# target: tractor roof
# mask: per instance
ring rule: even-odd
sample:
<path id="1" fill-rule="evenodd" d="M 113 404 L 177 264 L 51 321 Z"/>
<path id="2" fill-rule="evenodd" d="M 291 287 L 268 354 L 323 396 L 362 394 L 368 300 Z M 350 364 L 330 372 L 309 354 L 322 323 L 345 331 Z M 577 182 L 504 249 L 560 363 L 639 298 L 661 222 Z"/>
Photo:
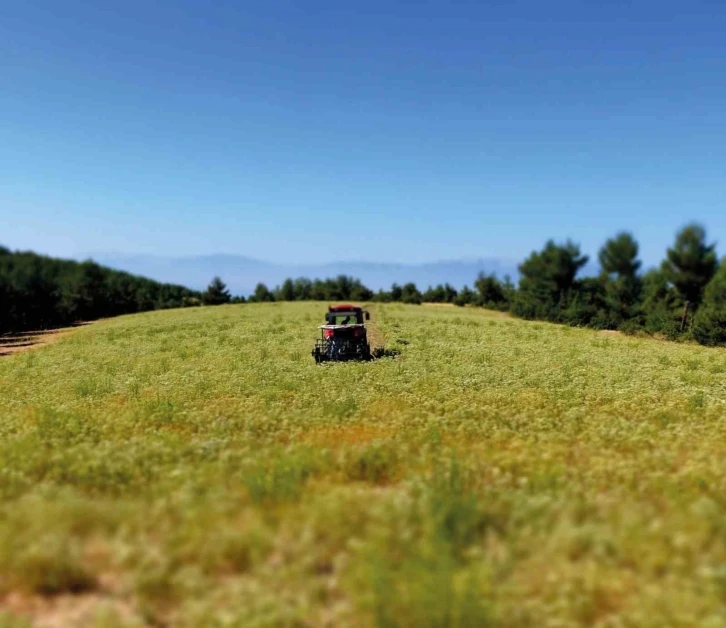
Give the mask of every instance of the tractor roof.
<path id="1" fill-rule="evenodd" d="M 355 305 L 349 304 L 341 304 L 333 306 L 329 306 L 329 312 L 352 311 L 357 311 L 363 309 L 360 307 Z"/>

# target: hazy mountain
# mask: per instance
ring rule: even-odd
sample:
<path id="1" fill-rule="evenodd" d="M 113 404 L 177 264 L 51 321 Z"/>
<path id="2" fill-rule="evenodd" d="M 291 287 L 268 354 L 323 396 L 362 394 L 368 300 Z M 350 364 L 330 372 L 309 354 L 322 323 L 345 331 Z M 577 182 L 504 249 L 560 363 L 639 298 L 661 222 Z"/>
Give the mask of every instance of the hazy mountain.
<path id="1" fill-rule="evenodd" d="M 319 265 L 302 265 L 280 264 L 234 255 L 214 255 L 172 258 L 144 255 L 123 255 L 107 253 L 87 256 L 101 264 L 161 281 L 181 284 L 192 288 L 203 289 L 214 276 L 220 276 L 234 294 L 250 294 L 258 282 L 263 282 L 272 288 L 288 277 L 326 278 L 344 274 L 356 277 L 372 289 L 389 288 L 392 283 L 415 282 L 419 288 L 424 289 L 428 286 L 447 282 L 458 288 L 466 284 L 471 285 L 480 271 L 496 274 L 501 278 L 508 274 L 515 281 L 517 274 L 517 262 L 492 258 L 446 261 L 418 264 L 378 263 L 372 262 L 335 262 Z"/>

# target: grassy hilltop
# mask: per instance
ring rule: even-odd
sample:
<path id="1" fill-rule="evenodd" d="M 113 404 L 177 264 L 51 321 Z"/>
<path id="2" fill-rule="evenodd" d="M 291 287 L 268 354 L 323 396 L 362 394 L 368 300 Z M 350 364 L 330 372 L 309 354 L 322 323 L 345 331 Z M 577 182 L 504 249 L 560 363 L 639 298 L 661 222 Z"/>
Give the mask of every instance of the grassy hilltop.
<path id="1" fill-rule="evenodd" d="M 373 306 L 374 324 L 400 356 L 371 363 L 316 366 L 309 353 L 325 308 L 323 303 L 228 306 L 159 312 L 107 320 L 78 330 L 47 347 L 0 359 L 0 607 L 7 624 L 50 621 L 92 625 L 404 625 L 608 626 L 725 625 L 726 610 L 726 351 L 520 321 L 479 310 L 391 305 Z"/>

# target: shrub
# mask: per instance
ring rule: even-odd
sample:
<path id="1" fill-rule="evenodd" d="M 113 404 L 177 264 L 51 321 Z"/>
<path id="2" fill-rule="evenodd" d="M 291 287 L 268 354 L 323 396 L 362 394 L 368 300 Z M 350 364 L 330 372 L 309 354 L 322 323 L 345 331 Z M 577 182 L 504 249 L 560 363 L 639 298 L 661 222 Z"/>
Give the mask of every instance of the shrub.
<path id="1" fill-rule="evenodd" d="M 694 339 L 701 344 L 709 346 L 714 346 L 726 344 L 726 309 L 720 309 L 713 307 L 704 307 L 699 310 L 695 316 L 691 333 Z"/>
<path id="2" fill-rule="evenodd" d="M 703 305 L 697 312 L 694 318 L 692 336 L 701 344 L 712 346 L 726 344 L 726 261 L 720 267 L 718 271 L 706 288 Z"/>

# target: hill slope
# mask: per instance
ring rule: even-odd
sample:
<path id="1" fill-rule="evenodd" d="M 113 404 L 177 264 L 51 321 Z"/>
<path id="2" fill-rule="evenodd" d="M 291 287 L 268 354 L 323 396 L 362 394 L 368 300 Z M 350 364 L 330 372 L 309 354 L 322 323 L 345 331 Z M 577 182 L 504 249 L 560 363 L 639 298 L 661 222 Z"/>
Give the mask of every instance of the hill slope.
<path id="1" fill-rule="evenodd" d="M 614 624 L 632 625 L 693 625 L 726 620 L 724 589 L 726 490 L 724 391 L 726 352 L 515 320 L 478 310 L 391 305 L 374 307 L 374 322 L 400 357 L 366 364 L 315 366 L 309 354 L 323 306 L 309 303 L 232 306 L 157 312 L 102 321 L 76 331 L 48 347 L 0 359 L 0 592 L 8 613 L 76 623 L 97 618 L 196 626 L 216 619 L 237 625 L 542 625 Z"/>

